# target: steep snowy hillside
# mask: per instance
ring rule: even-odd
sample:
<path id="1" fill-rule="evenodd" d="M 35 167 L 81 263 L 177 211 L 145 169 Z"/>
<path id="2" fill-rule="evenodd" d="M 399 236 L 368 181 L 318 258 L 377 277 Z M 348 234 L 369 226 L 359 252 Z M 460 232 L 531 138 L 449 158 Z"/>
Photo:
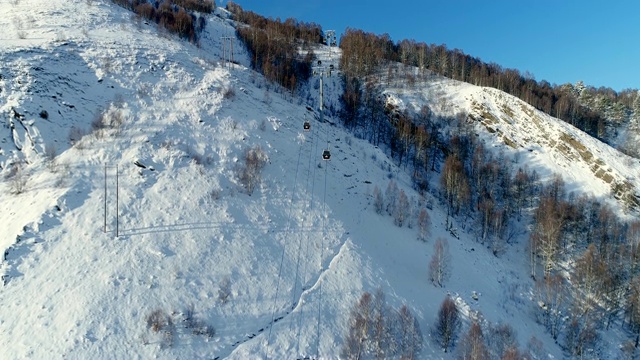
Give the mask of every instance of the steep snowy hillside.
<path id="1" fill-rule="evenodd" d="M 282 332 L 272 333 L 268 325 L 307 300 L 304 326 L 300 353 L 316 353 L 315 327 L 320 301 L 320 278 L 342 247 L 348 249 L 346 233 L 324 205 L 326 173 L 316 169 L 317 142 L 301 138 L 298 119 L 308 112 L 304 106 L 294 106 L 260 88 L 266 84 L 244 67 L 226 68 L 219 62 L 217 36 L 234 32 L 221 18 L 211 17 L 200 49 L 171 37 L 159 38 L 156 27 L 132 22 L 128 13 L 108 2 L 86 3 L 22 1 L 3 5 L 9 18 L 27 15 L 32 8 L 39 9 L 22 36 L 12 42 L 3 41 L 1 110 L 6 120 L 2 146 L 2 220 L 3 282 L 0 344 L 5 358 L 46 358 L 52 355 L 79 358 L 208 358 L 228 356 L 256 334 L 262 337 L 253 341 L 280 347 Z M 258 145 L 269 158 L 261 185 L 248 197 L 237 179 L 245 151 Z M 153 313 L 176 323 L 171 340 L 147 327 Z M 14 191 L 13 164 L 18 164 L 25 185 Z M 328 340 L 320 343 L 325 354 L 335 348 L 331 332 L 325 332 Z M 182 317 L 191 308 L 195 314 L 190 328 L 182 327 Z M 69 29 L 59 41 L 45 29 Z M 327 319 L 323 327 L 332 328 L 338 316 Z M 281 178 L 292 171 L 294 161 L 299 174 Z M 84 24 L 76 33 L 74 24 Z"/>
<path id="2" fill-rule="evenodd" d="M 618 208 L 635 213 L 640 209 L 640 161 L 625 155 L 608 145 L 569 125 L 535 109 L 518 98 L 492 88 L 485 88 L 441 77 L 432 77 L 424 83 L 416 83 L 415 89 L 407 88 L 404 83 L 386 88 L 387 100 L 402 109 L 419 112 L 422 105 L 427 104 L 438 114 L 453 117 L 459 113 L 467 115 L 477 126 L 477 133 L 489 147 L 495 147 L 516 162 L 518 166 L 526 166 L 537 170 L 544 178 L 556 174 L 561 175 L 567 184 L 570 191 L 584 192 L 606 200 L 619 199 Z"/>
<path id="3" fill-rule="evenodd" d="M 79 359 L 338 358 L 348 331 L 348 314 L 363 292 L 382 289 L 393 312 L 406 304 L 422 329 L 423 343 L 418 358 L 454 358 L 433 341 L 431 332 L 441 301 L 450 293 L 462 311 L 464 326 L 478 316 L 492 323 L 510 323 L 516 330 L 520 348 L 534 348 L 541 358 L 562 358 L 562 350 L 533 318 L 532 284 L 528 277 L 524 234 L 499 259 L 472 239 L 473 235 L 461 230 L 456 237 L 444 228 L 446 212 L 432 195 L 421 198 L 411 187 L 411 179 L 378 149 L 349 135 L 333 117 L 321 124 L 318 112 L 318 78 L 310 82 L 313 104 L 278 89 L 248 68 L 246 53 L 237 46 L 233 67 L 221 61 L 221 37 L 235 34 L 223 9 L 209 17 L 199 48 L 137 20 L 109 1 L 21 0 L 0 3 L 0 27 L 7 29 L 0 42 L 0 220 L 0 250 L 4 254 L 0 268 L 0 357 L 9 359 L 66 357 Z M 611 192 L 611 184 L 625 181 L 637 190 L 637 166 L 606 147 L 498 92 L 434 79 L 421 91 L 387 90 L 394 101 L 418 108 L 424 103 L 440 106 L 430 94 L 443 94 L 456 109 L 466 110 L 491 132 L 478 131 L 488 144 L 510 143 L 520 155 L 518 161 L 548 174 L 555 170 L 573 177 L 565 180 L 603 197 Z M 419 241 L 416 227 L 397 227 L 391 218 L 374 211 L 374 188 L 385 189 L 392 180 L 407 195 L 412 212 L 428 208 L 431 224 L 427 242 Z M 430 284 L 427 270 L 436 238 L 448 239 L 451 261 L 450 278 L 442 288 Z M 327 102 L 337 105 L 341 82 L 325 78 Z M 320 154 L 328 147 L 332 160 L 323 162 Z M 311 132 L 303 131 L 303 120 L 311 121 Z M 319 52 L 327 64 L 326 49 Z"/>

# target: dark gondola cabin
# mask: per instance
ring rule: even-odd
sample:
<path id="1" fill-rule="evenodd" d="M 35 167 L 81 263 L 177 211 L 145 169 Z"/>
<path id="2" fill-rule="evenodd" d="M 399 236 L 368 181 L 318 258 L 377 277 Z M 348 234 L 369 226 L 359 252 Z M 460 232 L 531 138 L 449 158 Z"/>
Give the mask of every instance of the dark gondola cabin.
<path id="1" fill-rule="evenodd" d="M 330 156 L 330 151 L 328 149 L 323 151 L 322 156 L 323 160 L 330 160 L 331 154 Z"/>
<path id="2" fill-rule="evenodd" d="M 310 131 L 310 123 L 309 121 L 305 121 L 303 125 L 304 132 L 305 131 Z"/>

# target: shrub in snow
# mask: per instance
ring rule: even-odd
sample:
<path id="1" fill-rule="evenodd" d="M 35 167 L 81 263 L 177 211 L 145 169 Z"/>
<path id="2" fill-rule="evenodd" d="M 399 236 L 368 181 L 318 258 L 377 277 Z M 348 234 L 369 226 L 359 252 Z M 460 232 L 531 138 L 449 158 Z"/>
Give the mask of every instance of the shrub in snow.
<path id="1" fill-rule="evenodd" d="M 16 195 L 24 192 L 26 188 L 27 178 L 24 172 L 22 165 L 19 163 L 12 163 L 8 176 L 10 180 L 10 189 L 11 193 Z"/>
<path id="2" fill-rule="evenodd" d="M 81 143 L 81 139 L 87 134 L 86 130 L 83 129 L 79 127 L 73 126 L 72 126 L 69 132 L 68 138 L 72 146 L 76 146 L 81 149 L 82 148 Z"/>
<path id="3" fill-rule="evenodd" d="M 258 145 L 245 151 L 244 160 L 244 164 L 237 169 L 237 176 L 240 183 L 243 187 L 247 194 L 251 195 L 256 186 L 258 185 L 261 180 L 261 172 L 268 160 L 266 153 Z"/>
<path id="4" fill-rule="evenodd" d="M 209 338 L 211 338 L 215 336 L 216 332 L 214 327 L 210 325 L 204 324 L 200 321 L 196 319 L 196 323 L 192 329 L 192 334 L 197 335 L 205 336 Z"/>
<path id="5" fill-rule="evenodd" d="M 222 304 L 226 304 L 228 302 L 231 295 L 231 285 L 229 277 L 225 277 L 222 281 L 220 285 L 220 287 L 218 291 L 218 299 Z"/>
<path id="6" fill-rule="evenodd" d="M 174 343 L 176 329 L 172 319 L 166 312 L 161 309 L 156 309 L 149 314 L 146 319 L 147 327 L 150 330 L 154 333 L 160 336 L 160 344 L 162 348 L 171 347 Z M 145 335 L 143 338 L 143 342 L 148 344 L 148 340 Z"/>
<path id="7" fill-rule="evenodd" d="M 168 316 L 164 312 L 164 311 L 160 309 L 156 309 L 150 313 L 147 317 L 147 327 L 154 332 L 158 332 L 168 325 Z"/>
<path id="8" fill-rule="evenodd" d="M 44 147 L 44 155 L 45 161 L 50 171 L 54 172 L 55 170 L 56 164 L 55 159 L 57 155 L 57 149 L 55 145 L 51 144 L 46 144 Z"/>
<path id="9" fill-rule="evenodd" d="M 90 124 L 96 138 L 101 138 L 104 136 L 107 129 L 111 129 L 115 131 L 115 135 L 118 135 L 121 127 L 125 121 L 125 116 L 124 111 L 119 107 L 124 106 L 123 100 L 117 98 L 113 101 L 117 103 L 111 108 L 107 110 L 97 112 Z"/>
<path id="10" fill-rule="evenodd" d="M 213 188 L 215 189 L 210 190 L 208 194 L 209 199 L 213 201 L 219 200 L 220 199 L 222 194 L 222 190 L 218 188 Z"/>
<path id="11" fill-rule="evenodd" d="M 191 304 L 185 309 L 184 316 L 184 320 L 185 328 L 191 331 L 192 335 L 199 335 L 206 336 L 210 338 L 214 336 L 216 332 L 214 327 L 210 325 L 205 323 L 201 319 L 196 318 L 193 304 Z"/>
<path id="12" fill-rule="evenodd" d="M 223 90 L 223 98 L 229 100 L 227 99 L 232 99 L 235 97 L 236 93 L 234 88 L 232 87 L 228 87 Z"/>
<path id="13" fill-rule="evenodd" d="M 162 338 L 161 347 L 165 348 L 173 346 L 174 342 L 175 334 L 175 327 L 170 317 L 167 317 L 167 325 L 163 331 L 162 334 Z"/>
<path id="14" fill-rule="evenodd" d="M 24 22 L 23 20 L 18 18 L 14 18 L 13 21 L 14 26 L 19 39 L 25 39 L 27 35 L 25 28 Z"/>

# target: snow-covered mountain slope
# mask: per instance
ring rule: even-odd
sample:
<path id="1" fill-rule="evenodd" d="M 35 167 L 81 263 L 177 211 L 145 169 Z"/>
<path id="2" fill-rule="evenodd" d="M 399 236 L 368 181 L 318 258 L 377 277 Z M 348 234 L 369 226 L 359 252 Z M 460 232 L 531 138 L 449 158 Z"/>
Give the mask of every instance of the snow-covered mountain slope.
<path id="1" fill-rule="evenodd" d="M 53 1 L 41 8 L 26 35 L 13 43 L 3 41 L 1 110 L 5 120 L 2 145 L 3 176 L 9 174 L 14 162 L 23 164 L 24 190 L 12 195 L 12 179 L 2 182 L 2 269 L 3 277 L 0 344 L 5 358 L 46 358 L 52 355 L 79 358 L 206 358 L 234 356 L 254 336 L 255 347 L 292 355 L 289 334 L 300 333 L 300 354 L 317 352 L 316 315 L 332 301 L 320 302 L 321 279 L 331 278 L 332 263 L 341 258 L 350 259 L 340 271 L 360 272 L 357 256 L 348 254 L 349 238 L 341 223 L 332 216 L 324 200 L 331 187 L 327 167 L 318 170 L 319 134 L 305 140 L 299 125 L 307 109 L 268 92 L 262 79 L 243 66 L 225 67 L 218 61 L 219 35 L 233 34 L 233 29 L 220 17 L 211 17 L 200 49 L 170 36 L 162 38 L 155 27 L 129 21 L 129 13 L 109 2 L 75 3 Z M 242 193 L 236 174 L 246 148 L 260 146 L 269 158 L 260 187 L 250 196 Z M 178 323 L 172 348 L 164 349 L 168 340 L 148 329 L 147 318 L 158 308 Z M 216 327 L 215 337 L 193 336 L 178 320 L 191 305 L 200 322 Z M 327 299 L 360 292 L 361 282 L 336 283 L 324 292 Z M 16 5 L 2 4 L 9 15 L 19 17 L 38 5 L 38 1 L 20 1 Z M 66 32 L 64 40 L 46 39 L 50 26 L 73 29 L 78 22 L 84 25 L 77 33 Z M 336 347 L 333 331 L 322 331 L 321 351 L 331 353 Z M 270 323 L 292 311 L 301 313 L 287 321 L 286 328 L 271 333 Z M 109 126 L 91 126 L 98 114 L 107 114 Z M 341 316 L 330 316 L 321 327 L 332 329 Z M 53 161 L 45 155 L 48 144 L 55 145 L 57 155 Z M 221 305 L 219 293 L 228 293 L 230 301 Z"/>
<path id="2" fill-rule="evenodd" d="M 570 191 L 584 192 L 610 202 L 624 211 L 636 213 L 640 208 L 640 161 L 624 154 L 566 123 L 537 110 L 520 99 L 495 89 L 481 87 L 441 77 L 428 76 L 426 82 L 417 82 L 413 88 L 407 86 L 403 83 L 387 86 L 384 91 L 387 100 L 399 108 L 419 112 L 422 105 L 427 104 L 438 114 L 454 118 L 456 114 L 465 114 L 474 122 L 478 134 L 488 146 L 495 147 L 515 162 L 514 166 L 525 166 L 538 171 L 544 178 L 557 174 L 563 177 Z M 618 199 L 617 205 L 612 199 Z"/>
<path id="3" fill-rule="evenodd" d="M 237 48 L 238 64 L 230 67 L 220 61 L 220 37 L 234 34 L 222 10 L 208 21 L 200 48 L 160 32 L 155 26 L 135 21 L 128 12 L 107 1 L 21 0 L 0 3 L 0 26 L 7 31 L 0 42 L 0 160 L 2 179 L 0 183 L 0 250 L 4 254 L 0 269 L 4 284 L 0 289 L 0 358 L 147 359 L 252 358 L 338 358 L 346 334 L 348 313 L 363 291 L 383 290 L 394 309 L 406 304 L 417 317 L 425 339 L 420 358 L 450 358 L 431 340 L 430 331 L 440 304 L 447 293 L 453 294 L 467 320 L 480 312 L 489 322 L 509 322 L 517 331 L 521 348 L 535 335 L 552 358 L 561 358 L 561 350 L 533 319 L 523 236 L 498 259 L 463 232 L 456 238 L 444 230 L 445 214 L 435 198 L 422 199 L 411 189 L 409 176 L 387 159 L 383 151 L 350 136 L 333 117 L 320 124 L 317 111 L 309 111 L 302 99 L 278 92 L 249 68 L 245 53 Z M 500 96 L 517 116 L 496 116 L 493 135 L 481 131 L 488 144 L 496 143 L 497 128 L 521 147 L 520 161 L 542 171 L 575 174 L 575 186 L 593 187 L 596 194 L 608 194 L 606 186 L 588 179 L 590 165 L 573 166 L 545 144 L 544 136 L 529 137 L 526 125 L 516 121 L 529 112 L 505 95 L 470 86 L 434 81 L 427 86 L 442 89 L 453 104 L 470 110 L 500 108 Z M 372 204 L 373 188 L 385 189 L 391 178 L 408 194 L 415 208 L 432 203 L 429 241 L 416 241 L 417 229 L 394 226 L 390 217 L 376 214 Z M 436 238 L 449 238 L 452 263 L 451 280 L 441 289 L 428 282 L 427 268 Z M 583 138 L 552 119 L 532 112 L 550 136 L 561 136 L 550 128 L 563 129 L 587 146 L 617 174 L 635 184 L 632 174 L 617 166 L 620 156 Z M 259 149 L 268 157 L 260 181 L 250 196 L 238 178 L 248 149 Z M 433 100 L 425 93 L 395 91 L 397 99 L 414 105 Z M 173 322 L 173 335 L 153 331 L 154 313 Z M 328 100 L 335 103 L 340 87 L 336 78 L 326 82 Z M 321 154 L 329 143 L 332 160 L 323 162 Z M 9 175 L 19 163 L 23 182 Z M 311 132 L 302 131 L 304 118 L 312 121 Z M 191 308 L 197 321 L 184 321 Z"/>

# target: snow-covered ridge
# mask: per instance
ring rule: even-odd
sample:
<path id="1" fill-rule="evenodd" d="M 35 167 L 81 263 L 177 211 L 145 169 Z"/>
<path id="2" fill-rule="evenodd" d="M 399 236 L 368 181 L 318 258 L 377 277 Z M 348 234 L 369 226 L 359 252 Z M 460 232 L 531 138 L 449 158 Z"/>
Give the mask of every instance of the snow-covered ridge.
<path id="1" fill-rule="evenodd" d="M 430 77 L 426 82 L 417 84 L 415 90 L 392 86 L 384 90 L 387 95 L 396 97 L 397 106 L 417 112 L 423 104 L 429 104 L 438 114 L 452 116 L 458 113 L 464 113 L 476 124 L 478 133 L 490 147 L 495 147 L 507 154 L 511 154 L 517 162 L 514 166 L 526 166 L 537 169 L 543 175 L 557 174 L 563 177 L 571 191 L 583 192 L 605 199 L 617 198 L 621 208 L 635 212 L 640 208 L 640 161 L 624 154 L 564 122 L 540 111 L 519 99 L 496 89 L 480 87 L 440 77 Z M 442 109 L 442 103 L 450 104 Z"/>

